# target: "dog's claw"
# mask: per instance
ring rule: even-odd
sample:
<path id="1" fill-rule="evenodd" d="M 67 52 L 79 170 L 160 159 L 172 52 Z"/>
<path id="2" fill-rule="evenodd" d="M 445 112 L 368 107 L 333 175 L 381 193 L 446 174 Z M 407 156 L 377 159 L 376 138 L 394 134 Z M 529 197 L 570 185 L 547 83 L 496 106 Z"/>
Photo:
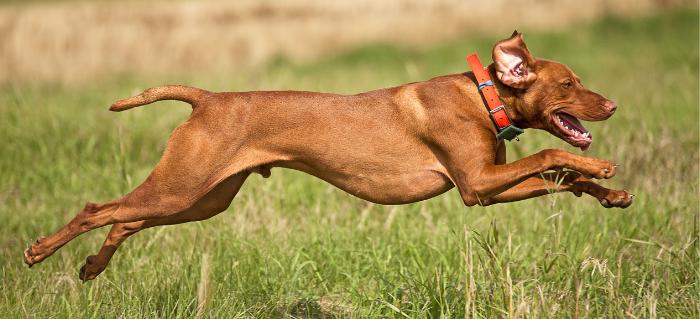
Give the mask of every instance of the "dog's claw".
<path id="1" fill-rule="evenodd" d="M 633 202 L 633 198 L 631 196 L 630 198 L 626 203 L 621 206 L 622 209 L 624 209 L 630 206 Z"/>
<path id="2" fill-rule="evenodd" d="M 30 268 L 35 264 L 34 260 L 35 256 L 35 252 L 33 250 L 34 246 L 38 245 L 42 243 L 46 237 L 40 237 L 38 238 L 37 238 L 34 244 L 24 251 L 24 261 Z"/>
<path id="3" fill-rule="evenodd" d="M 83 284 L 87 281 L 86 278 L 86 266 L 88 265 L 84 264 L 80 269 L 79 274 L 79 279 L 81 280 Z"/>
<path id="4" fill-rule="evenodd" d="M 33 265 L 34 264 L 30 261 L 34 260 L 31 254 L 31 247 L 24 251 L 24 261 L 28 266 L 30 269 Z"/>
<path id="5" fill-rule="evenodd" d="M 617 168 L 617 167 L 621 166 L 618 164 L 614 164 L 613 167 Z"/>

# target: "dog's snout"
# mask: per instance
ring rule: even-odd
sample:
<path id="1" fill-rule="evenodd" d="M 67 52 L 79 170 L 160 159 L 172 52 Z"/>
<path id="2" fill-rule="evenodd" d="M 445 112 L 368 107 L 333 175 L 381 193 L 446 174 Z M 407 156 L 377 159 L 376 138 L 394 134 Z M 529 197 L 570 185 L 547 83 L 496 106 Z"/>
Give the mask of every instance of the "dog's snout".
<path id="1" fill-rule="evenodd" d="M 609 100 L 606 100 L 603 104 L 604 108 L 610 112 L 610 113 L 614 113 L 617 108 L 617 104 Z"/>

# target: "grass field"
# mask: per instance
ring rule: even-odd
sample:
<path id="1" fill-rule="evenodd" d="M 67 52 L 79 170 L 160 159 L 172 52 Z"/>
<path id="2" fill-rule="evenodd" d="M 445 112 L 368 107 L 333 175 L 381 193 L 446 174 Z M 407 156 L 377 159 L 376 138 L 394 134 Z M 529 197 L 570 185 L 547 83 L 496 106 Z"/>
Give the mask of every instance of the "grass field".
<path id="1" fill-rule="evenodd" d="M 626 210 L 602 208 L 593 197 L 559 194 L 522 202 L 467 208 L 454 190 L 431 200 L 404 206 L 372 205 L 299 172 L 274 169 L 269 179 L 251 175 L 227 212 L 202 222 L 144 230 L 126 241 L 102 276 L 82 285 L 77 272 L 87 256 L 97 252 L 107 233 L 108 226 L 80 236 L 30 271 L 20 257 L 37 236 L 48 236 L 70 221 L 87 202 L 102 202 L 121 197 L 145 179 L 160 157 L 171 131 L 189 116 L 190 108 L 184 103 L 162 102 L 117 114 L 106 111 L 111 103 L 153 86 L 177 83 L 224 91 L 294 89 L 344 93 L 354 93 L 469 70 L 464 57 L 475 51 L 486 61 L 497 38 L 476 38 L 419 51 L 379 45 L 363 48 L 341 55 L 301 66 L 281 57 L 263 69 L 235 74 L 208 74 L 176 79 L 123 77 L 74 88 L 10 85 L 0 88 L 0 274 L 0 317 L 77 318 L 338 318 L 695 318 L 699 317 L 698 257 L 698 178 L 700 117 L 698 107 L 698 12 L 694 9 L 629 20 L 615 18 L 554 33 L 524 34 L 532 55 L 565 63 L 581 77 L 584 85 L 618 103 L 618 112 L 607 121 L 586 124 L 596 140 L 585 154 L 622 164 L 615 178 L 600 183 L 637 194 L 634 204 Z M 549 147 L 582 153 L 544 132 L 528 130 L 519 143 L 507 144 L 511 161 Z"/>

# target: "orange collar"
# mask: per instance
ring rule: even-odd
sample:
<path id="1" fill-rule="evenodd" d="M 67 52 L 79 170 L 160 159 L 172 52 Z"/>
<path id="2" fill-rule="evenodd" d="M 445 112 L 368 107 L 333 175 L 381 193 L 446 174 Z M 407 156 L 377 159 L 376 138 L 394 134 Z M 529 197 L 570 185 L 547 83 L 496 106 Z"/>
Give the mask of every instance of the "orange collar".
<path id="1" fill-rule="evenodd" d="M 518 136 L 524 132 L 523 130 L 513 125 L 503 105 L 500 101 L 488 73 L 481 63 L 476 53 L 470 55 L 466 58 L 474 74 L 478 84 L 479 89 L 487 103 L 487 107 L 490 115 L 499 132 L 497 137 L 511 141 L 513 139 L 519 140 Z"/>

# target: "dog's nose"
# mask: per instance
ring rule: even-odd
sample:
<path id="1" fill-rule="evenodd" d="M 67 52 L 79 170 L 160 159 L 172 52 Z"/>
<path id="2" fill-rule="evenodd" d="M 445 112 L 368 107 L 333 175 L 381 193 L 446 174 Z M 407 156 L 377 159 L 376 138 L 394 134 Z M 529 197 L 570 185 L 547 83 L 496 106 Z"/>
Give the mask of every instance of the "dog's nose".
<path id="1" fill-rule="evenodd" d="M 603 105 L 610 113 L 614 113 L 617 107 L 616 103 L 613 102 L 609 100 L 607 100 L 607 101 L 603 103 Z"/>

